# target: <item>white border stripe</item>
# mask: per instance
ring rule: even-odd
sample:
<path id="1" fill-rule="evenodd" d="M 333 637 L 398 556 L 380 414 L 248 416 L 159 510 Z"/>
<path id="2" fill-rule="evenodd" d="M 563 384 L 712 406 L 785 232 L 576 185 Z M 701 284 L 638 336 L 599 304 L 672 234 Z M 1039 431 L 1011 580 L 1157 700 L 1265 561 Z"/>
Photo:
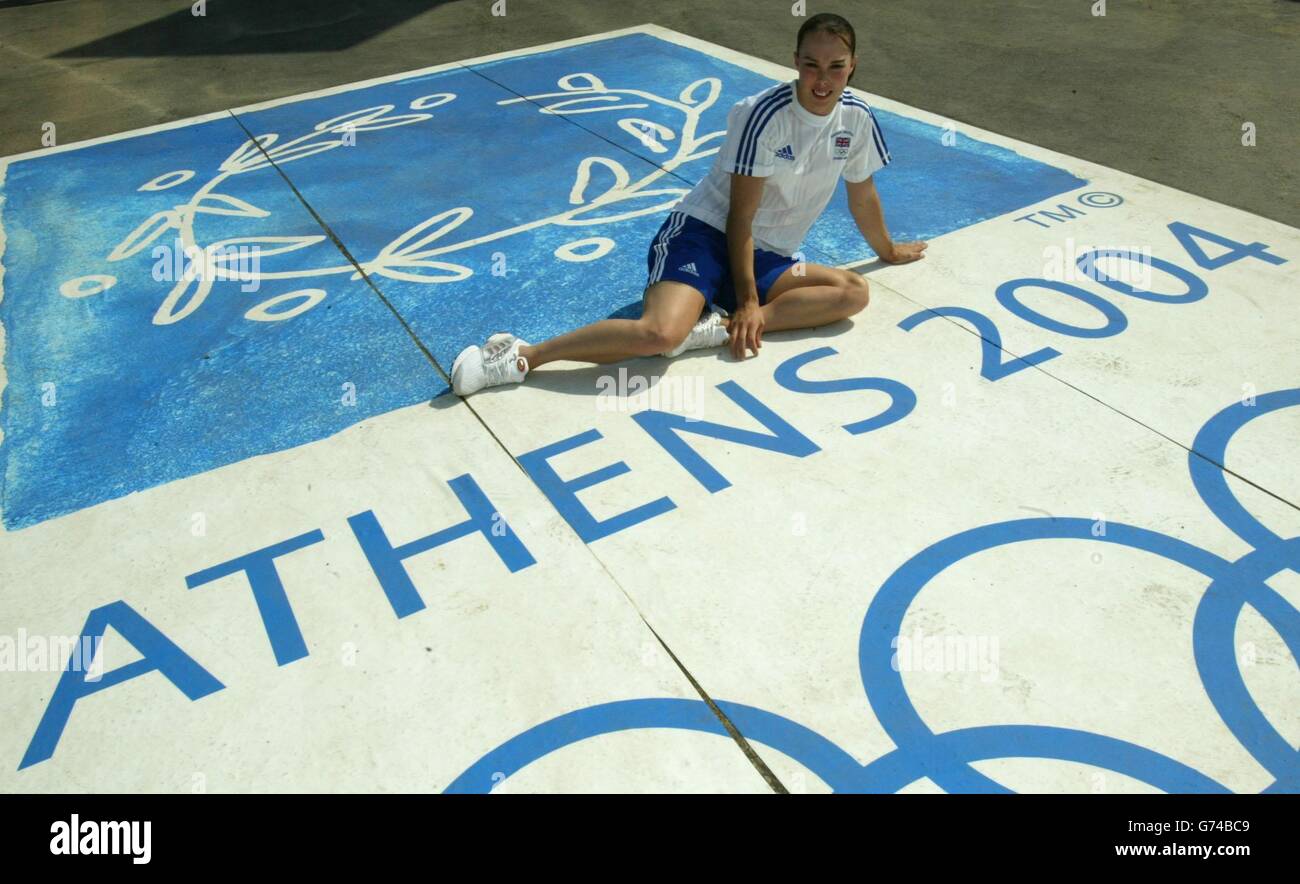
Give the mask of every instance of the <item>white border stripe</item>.
<path id="1" fill-rule="evenodd" d="M 657 26 L 647 24 L 591 35 L 471 58 L 343 84 L 222 110 L 61 145 L 0 157 L 0 165 L 16 161 L 39 157 L 216 120 L 234 114 L 256 111 L 315 98 L 345 93 L 386 83 L 397 82 L 423 75 L 458 69 L 464 66 L 536 54 L 610 39 L 621 36 L 643 33 L 671 41 L 671 30 L 660 34 Z"/>
<path id="2" fill-rule="evenodd" d="M 684 225 L 687 216 L 681 212 L 673 212 L 670 216 L 670 224 L 657 239 L 654 247 L 657 253 L 656 261 L 651 276 L 650 284 L 660 280 L 663 274 L 670 240 L 679 233 Z M 678 216 L 673 219 L 672 215 Z"/>

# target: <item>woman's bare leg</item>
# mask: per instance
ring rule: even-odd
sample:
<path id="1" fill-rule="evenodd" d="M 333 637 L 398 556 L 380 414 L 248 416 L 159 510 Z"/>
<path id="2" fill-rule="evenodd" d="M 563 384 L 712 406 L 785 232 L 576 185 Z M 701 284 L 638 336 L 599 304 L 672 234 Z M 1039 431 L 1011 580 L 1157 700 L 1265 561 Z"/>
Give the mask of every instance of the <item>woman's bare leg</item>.
<path id="1" fill-rule="evenodd" d="M 768 292 L 762 309 L 766 332 L 816 327 L 838 321 L 861 311 L 869 303 L 869 287 L 867 281 L 859 274 L 815 264 L 806 264 L 803 276 L 795 276 L 792 268 L 781 275 Z M 730 318 L 725 321 L 729 327 Z"/>
<path id="2" fill-rule="evenodd" d="M 638 356 L 654 355 L 669 350 L 685 339 L 700 316 L 705 304 L 704 296 L 691 286 L 678 282 L 665 280 L 650 286 L 644 294 L 642 316 L 637 320 L 609 319 L 599 321 L 534 345 L 520 347 L 519 355 L 527 360 L 530 370 L 557 360 L 607 364 Z"/>

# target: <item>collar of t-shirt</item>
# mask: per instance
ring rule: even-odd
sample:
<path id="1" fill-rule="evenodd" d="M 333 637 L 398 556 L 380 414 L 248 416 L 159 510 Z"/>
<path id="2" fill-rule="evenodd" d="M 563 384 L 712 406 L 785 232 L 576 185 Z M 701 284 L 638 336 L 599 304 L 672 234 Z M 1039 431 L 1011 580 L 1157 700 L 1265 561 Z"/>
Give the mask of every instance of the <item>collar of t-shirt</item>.
<path id="1" fill-rule="evenodd" d="M 803 107 L 798 97 L 797 90 L 797 80 L 792 80 L 790 85 L 794 88 L 793 99 L 790 106 L 795 117 L 803 124 L 819 128 L 823 127 L 830 123 L 835 113 L 834 106 L 829 114 L 823 115 L 815 114 Z"/>

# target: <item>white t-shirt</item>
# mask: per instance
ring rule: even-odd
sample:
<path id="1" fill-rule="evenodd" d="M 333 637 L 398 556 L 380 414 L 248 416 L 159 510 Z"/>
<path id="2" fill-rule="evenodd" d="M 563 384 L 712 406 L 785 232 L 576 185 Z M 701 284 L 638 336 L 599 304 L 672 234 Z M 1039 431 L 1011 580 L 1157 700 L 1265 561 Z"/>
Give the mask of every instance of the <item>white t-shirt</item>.
<path id="1" fill-rule="evenodd" d="M 757 247 L 788 256 L 796 253 L 808 231 L 828 203 L 841 176 L 851 184 L 863 181 L 890 162 L 890 156 L 876 119 L 864 99 L 846 87 L 830 114 L 816 115 L 802 107 L 796 95 L 796 80 L 771 87 L 736 103 L 728 114 L 726 138 L 709 172 L 673 208 L 725 232 L 730 199 L 730 175 L 735 173 L 767 178 L 760 203 L 752 222 L 752 236 Z"/>

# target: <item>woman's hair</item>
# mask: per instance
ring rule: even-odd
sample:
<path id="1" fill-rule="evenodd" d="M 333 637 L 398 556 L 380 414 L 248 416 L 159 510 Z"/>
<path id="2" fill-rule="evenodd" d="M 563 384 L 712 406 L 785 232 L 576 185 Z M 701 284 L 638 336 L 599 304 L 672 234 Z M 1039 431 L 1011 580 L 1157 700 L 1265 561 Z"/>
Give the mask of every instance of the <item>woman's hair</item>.
<path id="1" fill-rule="evenodd" d="M 856 35 L 852 26 L 845 18 L 833 13 L 819 13 L 806 20 L 798 32 L 795 51 L 798 52 L 806 35 L 818 32 L 830 33 L 839 37 L 846 43 L 850 56 L 856 55 Z"/>

